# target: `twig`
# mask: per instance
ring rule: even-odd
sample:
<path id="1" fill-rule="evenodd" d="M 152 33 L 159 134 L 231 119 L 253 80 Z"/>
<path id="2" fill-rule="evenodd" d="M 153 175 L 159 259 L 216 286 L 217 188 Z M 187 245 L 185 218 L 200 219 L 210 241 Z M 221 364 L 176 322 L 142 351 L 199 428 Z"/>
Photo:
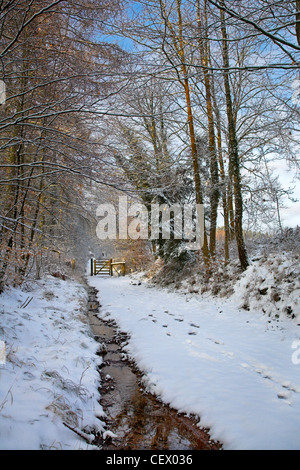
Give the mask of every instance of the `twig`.
<path id="1" fill-rule="evenodd" d="M 34 297 L 29 298 L 28 296 L 27 298 L 23 304 L 22 304 L 20 308 L 21 308 L 25 309 L 29 304 L 32 300 L 33 298 Z"/>
<path id="2" fill-rule="evenodd" d="M 94 438 L 94 436 L 91 436 L 80 431 L 72 427 L 65 422 L 63 422 L 64 425 L 72 431 L 82 438 L 89 444 L 91 444 Z"/>

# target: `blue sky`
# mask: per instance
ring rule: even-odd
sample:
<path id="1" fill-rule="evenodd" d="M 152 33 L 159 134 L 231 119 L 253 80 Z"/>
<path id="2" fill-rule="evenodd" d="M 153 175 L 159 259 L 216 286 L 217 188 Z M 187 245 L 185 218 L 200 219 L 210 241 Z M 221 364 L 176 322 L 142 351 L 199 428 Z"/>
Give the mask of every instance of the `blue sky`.
<path id="1" fill-rule="evenodd" d="M 274 171 L 279 177 L 282 184 L 282 187 L 286 189 L 290 187 L 295 187 L 293 197 L 299 201 L 297 202 L 293 202 L 287 199 L 285 202 L 286 208 L 281 210 L 282 223 L 286 227 L 291 227 L 300 226 L 300 180 L 295 178 L 295 171 L 289 169 L 284 160 L 274 162 L 271 166 Z"/>

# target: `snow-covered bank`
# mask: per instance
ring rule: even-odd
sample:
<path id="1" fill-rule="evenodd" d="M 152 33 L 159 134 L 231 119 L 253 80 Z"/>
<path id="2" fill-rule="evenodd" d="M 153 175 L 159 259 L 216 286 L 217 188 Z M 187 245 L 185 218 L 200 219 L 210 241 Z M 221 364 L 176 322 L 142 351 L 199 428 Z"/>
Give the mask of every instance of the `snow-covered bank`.
<path id="1" fill-rule="evenodd" d="M 162 260 L 158 259 L 145 274 L 148 279 L 157 286 L 187 293 L 203 294 L 204 297 L 232 298 L 242 308 L 250 312 L 260 312 L 275 319 L 294 319 L 300 324 L 300 261 L 299 244 L 292 250 L 284 250 L 284 245 L 275 245 L 276 250 L 270 243 L 263 246 L 258 245 L 252 251 L 250 265 L 246 271 L 242 272 L 238 262 L 232 258 L 225 267 L 221 259 L 217 260 L 207 270 L 203 260 L 202 265 L 193 261 L 182 266 L 173 262 L 164 264 Z M 300 228 L 297 232 L 300 241 Z"/>
<path id="2" fill-rule="evenodd" d="M 122 330 L 130 333 L 130 341 L 126 348 L 127 352 L 145 374 L 145 383 L 150 391 L 160 396 L 162 400 L 180 411 L 201 416 L 200 425 L 210 428 L 212 438 L 222 441 L 225 449 L 300 449 L 300 340 L 300 327 L 291 319 L 272 319 L 258 310 L 255 314 L 239 308 L 240 297 L 224 300 L 210 297 L 206 300 L 199 295 L 170 292 L 154 287 L 150 283 L 138 281 L 128 276 L 124 278 L 89 278 L 89 283 L 98 289 L 102 317 L 115 319 Z"/>
<path id="3" fill-rule="evenodd" d="M 95 354 L 99 346 L 91 334 L 84 311 L 86 306 L 87 296 L 85 289 L 79 284 L 70 280 L 65 281 L 49 276 L 45 280 L 36 282 L 27 292 L 20 289 L 9 289 L 0 296 L 0 340 L 6 344 L 5 362 L 0 369 L 0 449 L 31 450 L 45 449 L 72 450 L 90 448 L 87 443 L 66 426 L 85 432 L 87 438 L 94 436 L 90 432 L 103 431 L 102 420 L 97 418 L 104 414 L 99 402 L 99 375 L 97 368 L 101 358 Z"/>
<path id="4" fill-rule="evenodd" d="M 235 293 L 234 297 L 244 309 L 251 311 L 256 311 L 261 312 L 273 318 L 286 319 L 288 318 L 293 319 L 300 324 L 300 270 L 299 255 L 297 254 L 282 252 L 262 257 L 258 260 L 253 262 L 235 286 Z"/>

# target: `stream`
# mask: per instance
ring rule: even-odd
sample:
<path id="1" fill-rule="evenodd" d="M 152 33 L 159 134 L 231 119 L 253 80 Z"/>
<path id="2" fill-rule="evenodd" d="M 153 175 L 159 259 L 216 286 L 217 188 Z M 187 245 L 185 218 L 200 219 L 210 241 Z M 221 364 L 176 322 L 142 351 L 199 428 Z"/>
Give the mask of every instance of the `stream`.
<path id="1" fill-rule="evenodd" d="M 146 392 L 141 382 L 142 376 L 135 366 L 127 358 L 122 349 L 128 340 L 126 333 L 121 332 L 113 321 L 103 320 L 98 317 L 100 305 L 97 299 L 97 292 L 96 288 L 88 287 L 89 303 L 88 308 L 89 322 L 94 336 L 99 343 L 99 353 L 102 357 L 103 361 L 99 368 L 99 372 L 101 376 L 100 402 L 106 415 L 107 428 L 117 436 L 98 443 L 102 450 L 218 450 L 222 448 L 220 443 L 212 441 L 207 431 L 198 427 L 196 420 L 179 413 L 175 410 L 164 404 L 151 394 Z"/>

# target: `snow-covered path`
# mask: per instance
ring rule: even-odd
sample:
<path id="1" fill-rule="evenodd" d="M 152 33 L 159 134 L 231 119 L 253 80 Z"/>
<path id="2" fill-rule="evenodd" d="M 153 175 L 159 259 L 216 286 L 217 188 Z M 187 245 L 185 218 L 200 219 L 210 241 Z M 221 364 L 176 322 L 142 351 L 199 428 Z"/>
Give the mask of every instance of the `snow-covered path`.
<path id="1" fill-rule="evenodd" d="M 131 338 L 127 348 L 128 353 L 146 375 L 146 383 L 149 390 L 180 411 L 201 416 L 200 426 L 210 428 L 211 438 L 222 441 L 225 449 L 300 449 L 300 365 L 297 360 L 299 351 L 293 348 L 300 337 L 300 328 L 293 320 L 273 321 L 259 312 L 255 314 L 238 309 L 233 300 L 204 300 L 200 297 L 165 291 L 127 276 L 123 278 L 106 278 L 88 277 L 88 283 L 99 290 L 102 317 L 115 319 L 122 330 L 128 332 Z"/>

